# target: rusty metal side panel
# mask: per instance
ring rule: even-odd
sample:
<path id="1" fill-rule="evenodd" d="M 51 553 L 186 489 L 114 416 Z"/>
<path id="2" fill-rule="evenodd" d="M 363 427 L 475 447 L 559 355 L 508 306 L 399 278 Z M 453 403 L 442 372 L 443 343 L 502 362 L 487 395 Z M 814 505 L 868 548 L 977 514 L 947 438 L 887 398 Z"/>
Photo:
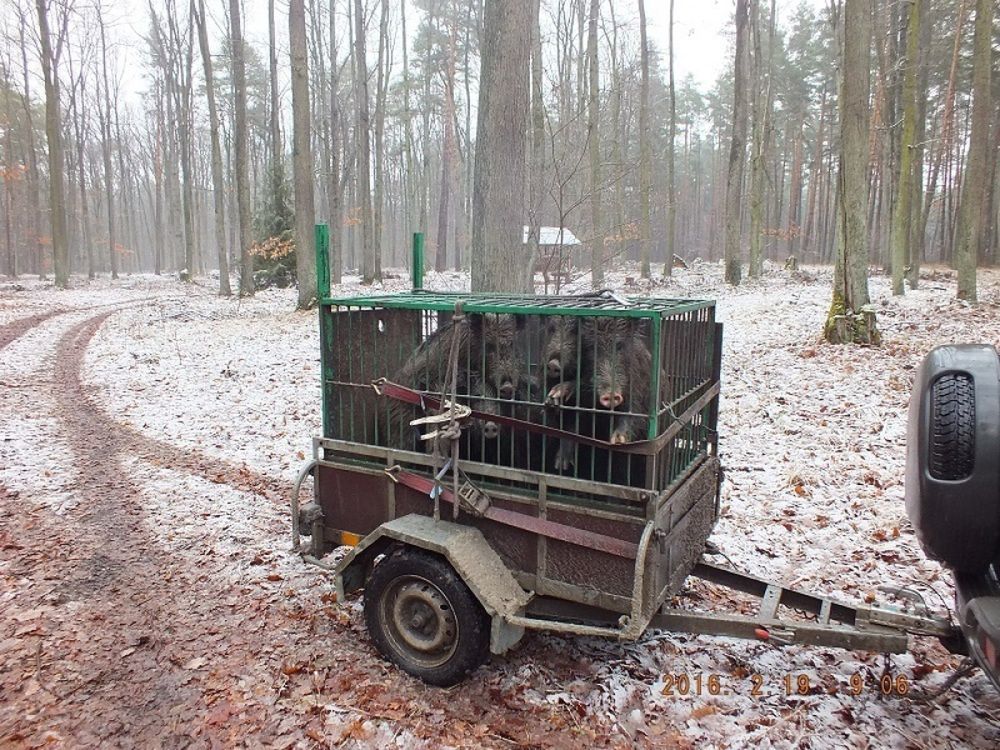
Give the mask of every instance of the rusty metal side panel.
<path id="1" fill-rule="evenodd" d="M 474 526 L 480 530 L 507 566 L 516 571 L 531 573 L 536 572 L 537 546 L 538 542 L 537 535 L 527 531 L 510 527 L 485 519 L 472 519 L 464 513 L 460 522 Z M 399 517 L 409 514 L 431 515 L 433 511 L 433 503 L 426 495 L 400 484 L 395 486 L 395 516 Z M 529 505 L 493 500 L 494 506 L 513 510 L 533 516 L 537 513 Z M 451 505 L 442 504 L 442 517 L 451 520 Z"/>
<path id="2" fill-rule="evenodd" d="M 545 579 L 560 583 L 566 583 L 589 591 L 605 593 L 618 597 L 631 598 L 633 589 L 635 561 L 550 539 L 547 544 L 548 553 L 546 562 Z M 625 613 L 630 609 L 623 607 L 620 612 Z M 539 583 L 540 588 L 544 588 L 543 583 Z"/>
<path id="3" fill-rule="evenodd" d="M 716 519 L 716 499 L 719 471 L 719 460 L 709 456 L 659 507 L 655 517 L 656 543 L 652 546 L 648 562 L 647 576 L 650 583 L 645 587 L 643 610 L 651 614 L 665 598 L 677 593 L 701 556 Z"/>
<path id="4" fill-rule="evenodd" d="M 381 524 L 390 519 L 389 511 L 388 480 L 383 476 L 367 474 L 320 464 L 317 468 L 316 483 L 316 494 L 323 513 L 324 526 L 331 531 L 345 531 L 364 536 L 374 530 Z M 332 538 L 328 533 L 327 538 Z"/>
<path id="5" fill-rule="evenodd" d="M 546 580 L 580 589 L 580 598 L 587 598 L 587 592 L 607 594 L 626 602 L 632 594 L 634 561 L 554 539 L 544 540 L 545 552 L 539 555 L 540 537 L 534 533 L 485 519 L 473 519 L 463 514 L 461 522 L 478 528 L 506 565 L 514 572 L 536 576 L 539 589 L 544 589 Z M 433 515 L 433 503 L 426 495 L 402 484 L 394 484 L 385 476 L 320 465 L 317 476 L 317 494 L 328 532 L 326 538 L 336 545 L 339 531 L 346 531 L 364 536 L 386 521 L 412 514 Z M 597 517 L 562 509 L 550 509 L 546 517 L 553 521 L 635 542 L 640 538 L 642 527 L 634 522 Z M 538 505 L 494 498 L 494 506 L 538 517 Z M 450 520 L 450 505 L 442 504 L 442 517 Z M 620 606 L 621 613 L 629 611 L 628 606 Z M 571 589 L 558 587 L 564 594 Z M 540 559 L 544 568 L 539 570 Z"/>
<path id="6" fill-rule="evenodd" d="M 544 579 L 627 598 L 632 596 L 635 561 L 554 540 L 547 540 Z M 547 519 L 557 522 L 636 543 L 640 540 L 643 527 L 640 523 L 595 516 L 566 509 L 548 509 Z M 621 608 L 623 614 L 629 610 Z"/>
<path id="7" fill-rule="evenodd" d="M 472 519 L 471 524 L 479 528 L 504 561 L 514 570 L 531 573 L 537 572 L 537 548 L 539 536 L 529 531 L 512 527 L 486 519 Z M 512 502 L 494 498 L 491 502 L 493 507 L 510 510 L 537 518 L 537 505 Z"/>

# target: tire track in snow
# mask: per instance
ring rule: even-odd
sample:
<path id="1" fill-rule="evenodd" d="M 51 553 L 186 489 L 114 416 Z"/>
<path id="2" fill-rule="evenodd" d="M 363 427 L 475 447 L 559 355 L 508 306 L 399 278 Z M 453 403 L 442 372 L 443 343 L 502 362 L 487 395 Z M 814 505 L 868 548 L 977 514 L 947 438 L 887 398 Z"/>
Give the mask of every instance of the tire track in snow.
<path id="1" fill-rule="evenodd" d="M 256 494 L 280 505 L 287 505 L 288 483 L 254 471 L 244 466 L 206 455 L 192 449 L 177 447 L 164 441 L 149 437 L 134 429 L 113 420 L 101 407 L 93 396 L 92 389 L 83 382 L 83 365 L 87 346 L 103 324 L 115 311 L 108 311 L 82 322 L 65 334 L 60 345 L 63 355 L 59 360 L 61 394 L 68 406 L 85 412 L 88 421 L 101 427 L 116 444 L 117 449 L 131 453 L 160 467 L 191 473 L 217 484 L 225 484 L 239 490 Z"/>
<path id="2" fill-rule="evenodd" d="M 36 314 L 15 320 L 0 327 L 0 350 L 1 350 L 18 338 L 47 320 L 64 312 L 63 310 L 55 310 L 44 313 Z"/>
<path id="3" fill-rule="evenodd" d="M 70 746 L 184 746 L 213 737 L 231 745 L 247 730 L 266 738 L 283 712 L 275 694 L 275 672 L 305 647 L 310 633 L 293 629 L 286 607 L 271 604 L 266 590 L 247 588 L 236 604 L 224 605 L 235 594 L 233 576 L 216 574 L 218 557 L 192 556 L 169 540 L 169 529 L 160 530 L 148 509 L 143 485 L 126 471 L 123 460 L 137 439 L 93 406 L 79 375 L 88 342 L 113 309 L 68 328 L 58 342 L 54 364 L 54 408 L 65 429 L 69 449 L 57 458 L 62 469 L 73 476 L 72 490 L 80 501 L 61 517 L 0 484 L 0 577 L 17 593 L 0 607 L 0 630 L 18 634 L 15 639 L 0 642 L 0 743 L 63 744 Z M 269 648 L 271 632 L 287 632 L 281 653 Z M 170 455 L 170 447 L 149 440 L 141 447 Z M 236 677 L 256 686 L 248 695 Z"/>

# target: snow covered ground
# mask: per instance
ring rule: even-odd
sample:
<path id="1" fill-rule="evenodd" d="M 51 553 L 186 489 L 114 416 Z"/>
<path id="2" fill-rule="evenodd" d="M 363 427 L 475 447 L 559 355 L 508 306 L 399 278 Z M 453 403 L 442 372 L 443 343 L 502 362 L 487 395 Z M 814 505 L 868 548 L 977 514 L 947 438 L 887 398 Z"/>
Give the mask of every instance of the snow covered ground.
<path id="1" fill-rule="evenodd" d="M 142 276 L 57 292 L 38 282 L 0 283 L 0 326 L 54 309 L 69 311 L 40 323 L 0 352 L 0 486 L 21 494 L 47 514 L 71 514 L 81 499 L 64 461 L 73 441 L 59 414 L 71 405 L 43 385 L 50 368 L 66 354 L 53 343 L 72 326 L 116 307 L 88 343 L 83 362 L 83 392 L 133 439 L 155 441 L 117 462 L 143 493 L 147 531 L 165 530 L 159 542 L 176 557 L 210 565 L 210 578 L 235 589 L 262 591 L 285 607 L 327 612 L 331 620 L 317 629 L 370 670 L 383 670 L 364 639 L 358 602 L 329 607 L 328 586 L 290 554 L 284 507 L 217 478 L 192 475 L 156 459 L 157 445 L 218 460 L 234 472 L 290 483 L 320 430 L 318 340 L 315 312 L 295 312 L 293 290 L 266 291 L 249 300 L 216 299 L 209 288 Z M 906 406 L 914 370 L 930 347 L 955 340 L 1000 343 L 1000 272 L 983 272 L 978 307 L 954 301 L 954 280 L 947 271 L 932 271 L 906 298 L 891 298 L 884 276 L 870 282 L 884 345 L 870 349 L 826 345 L 820 338 L 831 282 L 829 269 L 807 268 L 795 276 L 771 267 L 763 280 L 728 289 L 716 264 L 698 263 L 662 284 L 641 285 L 633 268 L 612 273 L 606 285 L 633 294 L 717 298 L 725 329 L 720 444 L 725 473 L 722 514 L 712 539 L 737 567 L 799 588 L 851 600 L 887 599 L 879 585 L 915 587 L 938 612 L 950 603 L 950 577 L 923 556 L 904 511 L 903 484 Z M 518 651 L 479 670 L 463 690 L 492 700 L 492 713 L 462 732 L 434 729 L 452 720 L 447 695 L 393 674 L 391 683 L 424 707 L 405 712 L 353 708 L 331 694 L 313 700 L 323 711 L 317 732 L 338 740 L 396 744 L 505 745 L 511 735 L 496 732 L 515 715 L 542 717 L 554 734 L 533 738 L 542 745 L 597 744 L 673 747 L 849 748 L 1000 747 L 1000 699 L 981 674 L 963 680 L 933 704 L 879 695 L 877 681 L 886 667 L 880 655 L 811 648 L 776 649 L 765 644 L 652 632 L 637 644 L 623 645 L 592 639 L 529 635 Z M 959 662 L 930 640 L 918 640 L 912 653 L 892 658 L 889 671 L 908 678 L 914 694 L 940 686 Z M 696 583 L 682 605 L 723 608 L 741 604 Z M 680 675 L 703 677 L 701 696 L 665 690 Z M 427 288 L 465 289 L 467 276 L 429 274 Z M 786 695 L 786 679 L 809 678 L 807 695 Z M 407 275 L 400 270 L 385 290 L 405 289 Z M 719 675 L 722 694 L 708 695 L 708 676 Z M 336 291 L 345 295 L 363 290 L 355 277 Z M 848 694 L 854 673 L 865 680 L 861 695 Z M 12 565 L 0 543 L 0 581 Z M 0 664 L 17 649 L 0 641 Z M 0 611 L 17 601 L 0 593 Z M 292 683 L 309 669 L 286 673 Z"/>

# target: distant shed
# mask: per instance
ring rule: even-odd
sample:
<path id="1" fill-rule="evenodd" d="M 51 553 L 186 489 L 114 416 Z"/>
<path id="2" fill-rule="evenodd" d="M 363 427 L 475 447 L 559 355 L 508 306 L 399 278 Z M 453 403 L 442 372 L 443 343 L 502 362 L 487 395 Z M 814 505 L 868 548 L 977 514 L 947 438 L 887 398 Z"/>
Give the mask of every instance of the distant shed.
<path id="1" fill-rule="evenodd" d="M 534 271 L 543 275 L 546 294 L 550 284 L 554 281 L 557 293 L 563 281 L 570 280 L 572 264 L 572 251 L 583 244 L 570 229 L 563 227 L 555 227 L 541 226 L 539 230 L 539 254 L 535 261 Z M 523 244 L 528 245 L 530 227 L 523 226 Z"/>
<path id="2" fill-rule="evenodd" d="M 566 247 L 577 246 L 582 244 L 570 229 L 566 228 L 544 226 L 539 228 L 539 247 Z M 530 230 L 529 226 L 523 226 L 523 243 L 527 244 Z"/>

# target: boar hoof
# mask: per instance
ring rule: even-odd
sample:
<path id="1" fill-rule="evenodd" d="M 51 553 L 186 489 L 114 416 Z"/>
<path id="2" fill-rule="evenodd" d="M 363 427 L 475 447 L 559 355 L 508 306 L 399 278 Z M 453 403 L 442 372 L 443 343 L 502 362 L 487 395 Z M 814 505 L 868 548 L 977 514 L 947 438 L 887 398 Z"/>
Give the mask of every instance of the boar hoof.
<path id="1" fill-rule="evenodd" d="M 573 461 L 570 457 L 557 456 L 555 460 L 555 471 L 567 471 L 573 468 Z"/>
<path id="2" fill-rule="evenodd" d="M 550 389 L 545 403 L 557 406 L 561 406 L 569 399 L 572 394 L 572 385 L 568 383 L 560 383 Z"/>

